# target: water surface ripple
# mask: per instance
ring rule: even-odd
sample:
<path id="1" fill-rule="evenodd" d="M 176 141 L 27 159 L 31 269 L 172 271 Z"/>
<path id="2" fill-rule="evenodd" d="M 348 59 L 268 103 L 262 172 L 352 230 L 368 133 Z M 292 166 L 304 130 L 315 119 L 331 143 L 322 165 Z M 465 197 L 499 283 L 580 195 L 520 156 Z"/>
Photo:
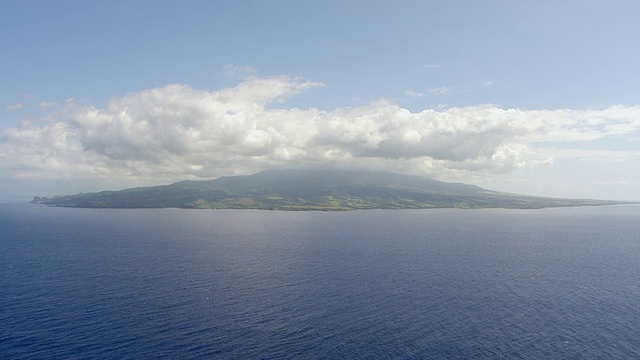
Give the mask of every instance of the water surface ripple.
<path id="1" fill-rule="evenodd" d="M 560 358 L 640 358 L 640 349 L 640 220 L 640 207 L 629 206 L 535 210 L 438 210 L 323 212 L 227 211 L 160 209 L 155 210 L 71 209 L 0 203 L 0 355 L 3 359 L 124 358 L 467 358 L 519 359 Z"/>

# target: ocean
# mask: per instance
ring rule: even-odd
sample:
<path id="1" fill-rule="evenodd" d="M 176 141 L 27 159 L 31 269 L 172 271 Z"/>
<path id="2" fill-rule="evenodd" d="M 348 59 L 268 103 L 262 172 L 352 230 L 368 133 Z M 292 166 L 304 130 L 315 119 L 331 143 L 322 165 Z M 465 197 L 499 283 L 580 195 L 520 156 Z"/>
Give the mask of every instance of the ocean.
<path id="1" fill-rule="evenodd" d="M 56 208 L 25 204 L 0 204 L 0 359 L 271 359 L 275 358 L 352 359 L 396 358 L 401 359 L 640 359 L 640 206 L 619 206 L 526 210 L 380 210 L 344 212 L 308 212 L 154 209 L 141 210 Z"/>

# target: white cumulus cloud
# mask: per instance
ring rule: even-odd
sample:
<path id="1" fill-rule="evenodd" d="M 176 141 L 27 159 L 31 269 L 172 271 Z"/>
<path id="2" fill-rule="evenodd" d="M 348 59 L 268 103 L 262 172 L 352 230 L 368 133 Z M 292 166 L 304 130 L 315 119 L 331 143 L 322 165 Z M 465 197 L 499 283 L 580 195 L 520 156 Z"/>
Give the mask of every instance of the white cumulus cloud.
<path id="1" fill-rule="evenodd" d="M 299 109 L 282 106 L 286 98 L 323 84 L 302 79 L 285 77 L 247 78 L 235 87 L 212 91 L 199 90 L 183 85 L 169 85 L 132 94 L 113 100 L 103 109 L 67 101 L 64 110 L 39 122 L 25 122 L 5 130 L 0 143 L 0 170 L 16 178 L 37 179 L 120 179 L 124 185 L 153 180 L 157 183 L 252 172 L 271 167 L 323 166 L 354 167 L 412 173 L 446 179 L 467 179 L 471 177 L 507 173 L 520 168 L 550 165 L 556 155 L 567 157 L 593 156 L 593 151 L 553 147 L 559 144 L 583 143 L 608 137 L 637 137 L 640 130 L 640 106 L 615 106 L 598 110 L 536 110 L 504 109 L 489 105 L 412 112 L 388 101 L 379 101 L 360 107 L 323 111 L 313 108 Z"/>

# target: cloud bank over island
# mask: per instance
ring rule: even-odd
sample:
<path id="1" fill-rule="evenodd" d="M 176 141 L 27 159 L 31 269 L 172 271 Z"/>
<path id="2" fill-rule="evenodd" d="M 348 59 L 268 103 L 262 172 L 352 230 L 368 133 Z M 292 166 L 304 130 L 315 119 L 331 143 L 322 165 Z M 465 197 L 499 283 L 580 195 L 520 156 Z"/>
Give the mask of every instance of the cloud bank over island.
<path id="1" fill-rule="evenodd" d="M 203 179 L 235 174 L 247 174 L 268 168 L 319 167 L 326 166 L 381 170 L 422 175 L 444 180 L 464 181 L 506 174 L 522 168 L 550 166 L 556 158 L 596 158 L 602 160 L 639 159 L 639 151 L 602 149 L 592 144 L 610 140 L 625 142 L 637 141 L 640 131 L 640 107 L 619 105 L 600 109 L 570 109 L 538 110 L 508 109 L 492 105 L 482 105 L 413 112 L 387 100 L 381 100 L 362 106 L 324 111 L 314 108 L 301 109 L 286 107 L 286 98 L 325 85 L 300 78 L 282 76 L 277 77 L 249 77 L 234 87 L 212 91 L 198 90 L 185 85 L 174 84 L 130 94 L 110 101 L 103 109 L 70 99 L 58 110 L 41 119 L 29 119 L 5 130 L 0 143 L 0 168 L 6 175 L 18 179 L 111 179 L 130 186 L 138 183 L 163 183 L 187 179 Z"/>

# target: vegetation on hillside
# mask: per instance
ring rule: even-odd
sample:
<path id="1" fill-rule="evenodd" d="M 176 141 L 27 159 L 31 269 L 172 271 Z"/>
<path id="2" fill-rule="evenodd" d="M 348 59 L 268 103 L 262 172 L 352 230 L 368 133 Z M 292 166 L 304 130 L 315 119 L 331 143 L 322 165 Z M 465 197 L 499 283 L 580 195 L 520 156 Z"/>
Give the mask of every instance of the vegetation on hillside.
<path id="1" fill-rule="evenodd" d="M 207 181 L 184 181 L 168 185 L 62 196 L 50 198 L 35 197 L 32 203 L 66 207 L 107 208 L 163 208 L 234 209 L 307 210 L 325 210 L 329 211 L 367 209 L 492 208 L 534 208 L 615 204 L 620 202 L 593 200 L 547 198 L 510 194 L 492 191 L 469 185 L 436 181 L 424 177 L 375 172 L 311 170 L 272 170 L 248 176 L 225 177 Z"/>

